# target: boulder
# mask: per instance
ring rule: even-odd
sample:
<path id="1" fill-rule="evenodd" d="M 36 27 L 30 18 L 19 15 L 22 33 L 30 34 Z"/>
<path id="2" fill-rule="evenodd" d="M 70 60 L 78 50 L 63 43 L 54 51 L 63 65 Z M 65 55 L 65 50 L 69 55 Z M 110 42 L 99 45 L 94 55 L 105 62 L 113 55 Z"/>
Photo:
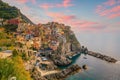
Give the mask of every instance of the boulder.
<path id="1" fill-rule="evenodd" d="M 87 65 L 83 65 L 82 67 L 84 70 L 88 69 Z"/>
<path id="2" fill-rule="evenodd" d="M 53 60 L 53 61 L 55 65 L 62 66 L 66 66 L 70 64 L 71 64 L 72 61 L 69 59 L 65 57 L 59 57 Z"/>

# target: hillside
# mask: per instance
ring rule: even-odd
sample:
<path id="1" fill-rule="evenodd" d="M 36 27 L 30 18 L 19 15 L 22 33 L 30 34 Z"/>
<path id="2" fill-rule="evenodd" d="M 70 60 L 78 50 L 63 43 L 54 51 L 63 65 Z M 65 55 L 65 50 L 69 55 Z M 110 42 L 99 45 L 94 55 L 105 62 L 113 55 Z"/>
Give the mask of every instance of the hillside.
<path id="1" fill-rule="evenodd" d="M 20 12 L 20 10 L 14 6 L 10 6 L 10 5 L 6 3 L 1 0 L 0 1 L 0 26 L 6 29 L 4 30 L 7 32 L 15 32 L 17 28 L 19 23 L 26 23 L 35 24 L 33 22 Z"/>

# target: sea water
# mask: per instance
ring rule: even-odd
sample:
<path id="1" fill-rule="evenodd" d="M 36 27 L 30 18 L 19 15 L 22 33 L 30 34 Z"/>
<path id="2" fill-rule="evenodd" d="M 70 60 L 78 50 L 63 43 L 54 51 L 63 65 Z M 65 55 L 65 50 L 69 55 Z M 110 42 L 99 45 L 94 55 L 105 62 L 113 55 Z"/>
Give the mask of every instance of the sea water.
<path id="1" fill-rule="evenodd" d="M 119 61 L 118 62 L 114 64 L 115 63 L 109 63 L 107 62 L 96 58 L 88 55 L 87 56 L 83 55 L 82 55 L 78 58 L 75 60 L 74 64 L 79 64 L 77 65 L 81 66 L 85 64 L 89 67 L 88 68 L 87 70 L 83 70 L 77 73 L 66 78 L 66 80 L 120 80 L 120 35 L 118 34 L 111 34 L 107 33 L 105 34 L 81 34 L 77 35 L 77 37 L 81 44 L 86 46 L 90 50 L 94 51 L 99 52 L 102 54 L 104 54 L 115 58 Z M 83 58 L 86 57 L 87 59 Z"/>

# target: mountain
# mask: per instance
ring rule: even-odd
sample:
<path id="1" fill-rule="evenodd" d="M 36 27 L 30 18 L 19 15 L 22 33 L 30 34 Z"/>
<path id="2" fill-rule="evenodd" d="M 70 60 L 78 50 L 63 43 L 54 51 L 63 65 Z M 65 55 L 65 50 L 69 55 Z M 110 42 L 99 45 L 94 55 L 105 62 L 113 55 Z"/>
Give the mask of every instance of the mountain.
<path id="1" fill-rule="evenodd" d="M 21 13 L 19 9 L 14 6 L 10 6 L 10 5 L 6 3 L 1 0 L 0 1 L 0 18 L 2 18 L 4 20 L 8 20 L 19 17 L 23 20 L 21 21 L 23 21 L 27 23 L 33 24 L 34 23 L 23 14 Z"/>

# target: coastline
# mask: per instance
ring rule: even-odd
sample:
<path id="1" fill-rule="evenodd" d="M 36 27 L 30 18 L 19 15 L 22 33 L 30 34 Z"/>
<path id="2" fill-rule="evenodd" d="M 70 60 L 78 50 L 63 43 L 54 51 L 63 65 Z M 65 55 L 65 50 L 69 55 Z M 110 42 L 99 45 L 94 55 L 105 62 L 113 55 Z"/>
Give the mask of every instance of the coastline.
<path id="1" fill-rule="evenodd" d="M 70 75 L 75 73 L 81 70 L 81 67 L 76 64 L 74 65 L 67 67 L 69 68 L 64 69 L 57 73 L 45 76 L 44 77 L 49 80 L 63 80 Z"/>

